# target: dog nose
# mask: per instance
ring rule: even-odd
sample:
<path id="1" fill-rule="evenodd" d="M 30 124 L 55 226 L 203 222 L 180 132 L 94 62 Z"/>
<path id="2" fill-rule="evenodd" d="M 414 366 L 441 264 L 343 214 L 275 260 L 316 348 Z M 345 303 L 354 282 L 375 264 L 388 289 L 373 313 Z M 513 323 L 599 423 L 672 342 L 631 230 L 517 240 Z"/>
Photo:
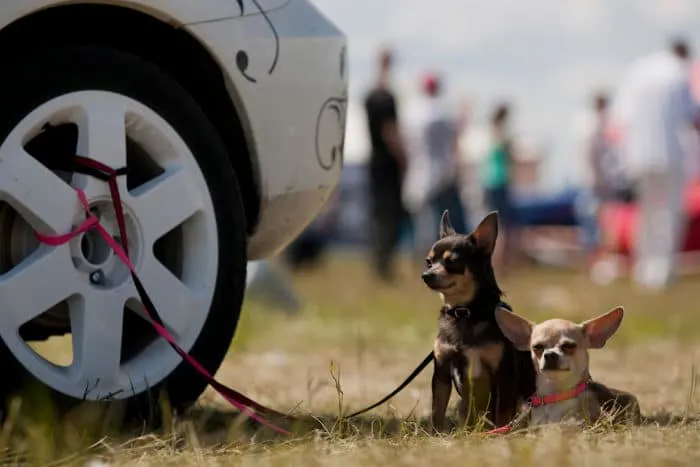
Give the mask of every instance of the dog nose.
<path id="1" fill-rule="evenodd" d="M 436 279 L 436 275 L 432 272 L 431 271 L 427 271 L 422 274 L 422 278 L 424 282 L 426 285 L 430 285 L 434 283 Z"/>
<path id="2" fill-rule="evenodd" d="M 559 365 L 559 355 L 554 352 L 547 352 L 543 354 L 544 366 L 544 370 L 553 369 L 558 369 Z"/>

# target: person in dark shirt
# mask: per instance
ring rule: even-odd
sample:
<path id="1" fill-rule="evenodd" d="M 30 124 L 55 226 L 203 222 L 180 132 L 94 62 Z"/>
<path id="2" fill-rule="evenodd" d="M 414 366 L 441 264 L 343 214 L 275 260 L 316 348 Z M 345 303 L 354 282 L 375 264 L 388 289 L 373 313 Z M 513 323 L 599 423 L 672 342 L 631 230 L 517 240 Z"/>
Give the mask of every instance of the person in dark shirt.
<path id="1" fill-rule="evenodd" d="M 408 218 L 402 202 L 401 195 L 401 185 L 405 168 L 405 154 L 403 142 L 398 129 L 396 100 L 389 87 L 389 75 L 392 62 L 391 51 L 385 50 L 380 53 L 378 80 L 374 87 L 365 98 L 365 105 L 371 145 L 371 153 L 369 165 L 371 235 L 371 248 L 372 263 L 378 276 L 383 280 L 390 281 L 392 277 L 392 263 L 403 222 Z"/>

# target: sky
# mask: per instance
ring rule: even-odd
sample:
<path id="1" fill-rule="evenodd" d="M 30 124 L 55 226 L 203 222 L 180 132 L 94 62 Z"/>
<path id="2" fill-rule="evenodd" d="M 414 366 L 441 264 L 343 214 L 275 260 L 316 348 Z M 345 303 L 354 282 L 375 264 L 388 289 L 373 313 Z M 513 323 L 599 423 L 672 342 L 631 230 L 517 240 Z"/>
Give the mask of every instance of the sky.
<path id="1" fill-rule="evenodd" d="M 388 44 L 396 51 L 394 84 L 402 106 L 406 107 L 417 94 L 420 74 L 425 70 L 436 70 L 444 76 L 448 100 L 455 105 L 463 98 L 471 102 L 475 124 L 481 123 L 496 101 L 506 97 L 514 103 L 514 126 L 520 136 L 546 151 L 545 185 L 562 186 L 577 178 L 571 158 L 576 158 L 575 129 L 582 119 L 592 91 L 602 88 L 612 91 L 633 61 L 666 46 L 670 37 L 680 34 L 687 38 L 700 55 L 700 0 L 312 0 L 315 5 L 349 36 L 350 101 L 346 143 L 346 163 L 359 162 L 367 156 L 366 131 L 361 102 L 363 94 L 374 78 L 377 47 Z"/>

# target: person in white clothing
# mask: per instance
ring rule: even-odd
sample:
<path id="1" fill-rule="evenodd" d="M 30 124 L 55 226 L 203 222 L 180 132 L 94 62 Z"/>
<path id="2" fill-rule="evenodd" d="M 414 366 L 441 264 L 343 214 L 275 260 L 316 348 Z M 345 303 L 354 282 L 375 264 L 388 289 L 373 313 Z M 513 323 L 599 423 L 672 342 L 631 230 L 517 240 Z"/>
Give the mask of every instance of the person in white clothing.
<path id="1" fill-rule="evenodd" d="M 442 84 L 436 74 L 427 74 L 422 81 L 423 96 L 409 111 L 406 119 L 408 167 L 402 193 L 403 201 L 413 220 L 415 254 L 424 256 L 427 249 L 435 240 L 439 217 L 444 209 L 449 210 L 453 225 L 458 232 L 466 232 L 468 227 L 459 184 L 458 140 L 466 119 L 464 115 L 460 118 L 456 118 L 449 113 L 441 97 Z"/>
<path id="2" fill-rule="evenodd" d="M 689 127 L 700 131 L 700 115 L 691 93 L 689 77 L 690 53 L 689 47 L 684 40 L 673 41 L 670 50 L 659 52 L 643 59 L 633 66 L 620 89 L 618 105 L 618 115 L 623 133 L 624 165 L 630 179 L 635 180 L 638 200 L 638 221 L 635 253 L 634 278 L 638 285 L 648 289 L 663 289 L 669 282 L 674 274 L 675 258 L 685 234 L 684 195 L 686 181 L 684 176 L 685 158 L 683 135 Z"/>

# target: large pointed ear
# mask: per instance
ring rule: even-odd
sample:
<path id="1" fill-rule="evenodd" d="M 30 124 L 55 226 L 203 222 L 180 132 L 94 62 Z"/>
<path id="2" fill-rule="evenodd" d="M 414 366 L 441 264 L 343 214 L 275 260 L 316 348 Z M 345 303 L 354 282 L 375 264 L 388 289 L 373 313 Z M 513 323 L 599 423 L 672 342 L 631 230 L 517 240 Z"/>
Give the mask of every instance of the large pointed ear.
<path id="1" fill-rule="evenodd" d="M 439 233 L 441 239 L 456 234 L 456 232 L 453 227 L 450 219 L 448 210 L 445 210 L 442 215 L 440 223 L 440 229 Z"/>
<path id="2" fill-rule="evenodd" d="M 530 349 L 530 340 L 534 324 L 525 318 L 512 312 L 502 306 L 497 306 L 495 312 L 495 317 L 499 327 L 503 333 L 514 345 L 517 349 L 522 351 Z"/>
<path id="3" fill-rule="evenodd" d="M 489 255 L 493 253 L 498 233 L 498 214 L 496 211 L 492 211 L 484 218 L 472 233 L 472 235 L 476 241 L 477 246 Z"/>
<path id="4" fill-rule="evenodd" d="M 585 321 L 580 324 L 583 330 L 584 335 L 588 338 L 590 348 L 597 349 L 602 348 L 610 337 L 616 332 L 620 325 L 624 314 L 624 310 L 622 306 L 617 306 L 606 313 L 595 318 Z"/>

